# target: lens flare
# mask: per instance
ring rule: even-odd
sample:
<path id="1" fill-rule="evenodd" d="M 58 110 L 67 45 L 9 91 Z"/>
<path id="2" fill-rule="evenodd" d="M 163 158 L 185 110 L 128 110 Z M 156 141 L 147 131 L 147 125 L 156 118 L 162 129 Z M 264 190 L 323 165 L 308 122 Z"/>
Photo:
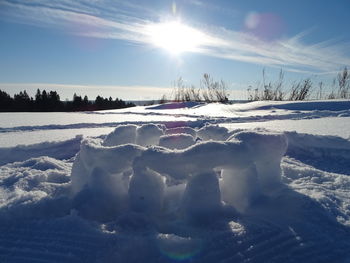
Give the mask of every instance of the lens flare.
<path id="1" fill-rule="evenodd" d="M 245 23 L 245 27 L 248 32 L 263 40 L 271 40 L 278 39 L 282 35 L 285 30 L 285 25 L 281 17 L 276 14 L 268 13 L 263 13 L 251 12 L 246 16 Z"/>
<path id="2" fill-rule="evenodd" d="M 175 261 L 190 261 L 197 255 L 201 252 L 203 244 L 201 240 L 181 237 L 171 234 L 160 234 L 158 237 L 158 245 L 161 253 L 168 258 Z"/>

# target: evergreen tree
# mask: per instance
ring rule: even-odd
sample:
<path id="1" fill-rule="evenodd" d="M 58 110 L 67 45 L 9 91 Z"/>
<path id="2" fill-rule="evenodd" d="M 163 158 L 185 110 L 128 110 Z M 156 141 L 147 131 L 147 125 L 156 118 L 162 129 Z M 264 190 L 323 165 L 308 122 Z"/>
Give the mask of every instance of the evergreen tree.
<path id="1" fill-rule="evenodd" d="M 0 89 L 0 111 L 9 111 L 9 110 L 11 107 L 13 103 L 13 100 L 9 94 L 4 91 L 1 91 Z"/>

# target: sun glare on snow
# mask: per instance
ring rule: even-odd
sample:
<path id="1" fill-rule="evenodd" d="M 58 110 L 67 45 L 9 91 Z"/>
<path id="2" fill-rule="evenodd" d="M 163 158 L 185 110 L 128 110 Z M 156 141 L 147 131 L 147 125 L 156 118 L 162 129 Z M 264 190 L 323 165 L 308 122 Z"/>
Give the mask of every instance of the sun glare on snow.
<path id="1" fill-rule="evenodd" d="M 164 49 L 174 55 L 177 55 L 184 52 L 193 52 L 205 42 L 205 35 L 198 30 L 177 21 L 173 21 L 171 22 L 167 22 L 148 25 L 146 28 L 146 33 L 150 39 L 151 43 L 156 46 Z"/>

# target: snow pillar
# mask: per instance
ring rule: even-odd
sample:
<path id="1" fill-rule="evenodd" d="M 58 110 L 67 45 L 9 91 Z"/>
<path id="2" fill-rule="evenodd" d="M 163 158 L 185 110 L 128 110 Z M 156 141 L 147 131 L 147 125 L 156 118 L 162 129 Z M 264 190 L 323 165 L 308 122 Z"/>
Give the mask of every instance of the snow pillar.
<path id="1" fill-rule="evenodd" d="M 255 166 L 253 164 L 245 169 L 226 169 L 222 170 L 222 175 L 221 188 L 223 201 L 231 205 L 238 211 L 242 213 L 247 209 L 260 193 L 257 174 Z"/>
<path id="2" fill-rule="evenodd" d="M 187 183 L 185 191 L 183 196 L 181 205 L 182 211 L 187 219 L 191 221 L 196 221 L 209 220 L 211 219 L 210 215 L 214 213 L 219 211 L 221 207 L 221 197 L 218 179 L 216 173 L 213 171 L 210 172 L 202 173 L 192 176 Z"/>
<path id="3" fill-rule="evenodd" d="M 129 193 L 129 203 L 132 210 L 148 214 L 157 214 L 161 210 L 163 203 L 164 197 L 165 185 L 164 178 L 158 173 L 148 168 L 143 169 L 134 169 L 134 173 L 130 181 L 128 195 Z"/>

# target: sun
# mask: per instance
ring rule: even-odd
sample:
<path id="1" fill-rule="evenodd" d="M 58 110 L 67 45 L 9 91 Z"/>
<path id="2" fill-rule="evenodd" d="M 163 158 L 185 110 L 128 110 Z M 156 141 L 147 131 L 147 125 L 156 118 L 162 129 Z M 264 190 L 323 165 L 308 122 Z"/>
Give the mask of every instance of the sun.
<path id="1" fill-rule="evenodd" d="M 151 43 L 156 46 L 164 49 L 174 55 L 177 55 L 184 52 L 194 52 L 203 44 L 205 37 L 203 33 L 198 30 L 184 24 L 178 21 L 173 21 L 169 22 L 159 23 L 148 25 L 146 28 L 146 32 L 145 32 L 148 36 Z"/>

